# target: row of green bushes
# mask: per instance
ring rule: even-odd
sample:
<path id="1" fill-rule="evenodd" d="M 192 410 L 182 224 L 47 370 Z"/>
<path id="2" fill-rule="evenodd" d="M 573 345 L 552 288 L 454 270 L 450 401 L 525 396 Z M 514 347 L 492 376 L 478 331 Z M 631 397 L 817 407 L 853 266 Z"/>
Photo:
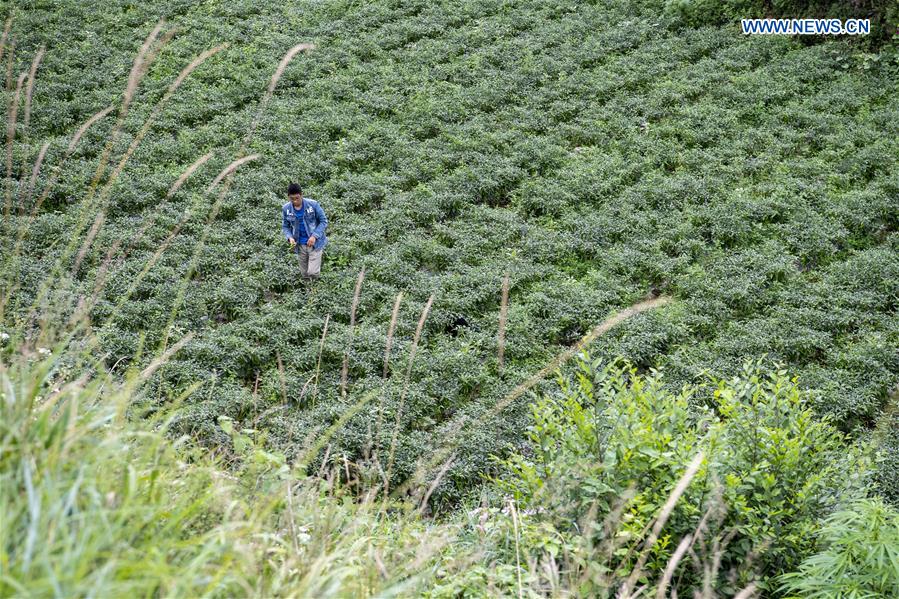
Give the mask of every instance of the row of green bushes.
<path id="1" fill-rule="evenodd" d="M 260 429 L 291 459 L 300 452 L 308 432 L 327 427 L 344 407 L 336 384 L 347 353 L 350 384 L 359 392 L 381 387 L 386 332 L 396 294 L 405 293 L 397 325 L 385 414 L 400 421 L 396 472 L 405 473 L 463 420 L 483 425 L 435 494 L 449 502 L 460 501 L 492 466 L 488 458 L 518 440 L 527 416 L 524 400 L 500 418 L 487 418 L 490 406 L 610 313 L 658 288 L 679 298 L 677 305 L 628 323 L 593 350 L 604 358 L 623 356 L 643 370 L 664 365 L 671 387 L 738 373 L 745 360 L 764 355 L 784 363 L 815 396 L 815 407 L 847 432 L 872 430 L 899 378 L 895 301 L 898 277 L 899 63 L 887 47 L 876 62 L 840 40 L 808 47 L 793 40 L 743 36 L 729 27 L 665 29 L 652 11 L 629 2 L 404 2 L 260 5 L 249 1 L 194 3 L 170 0 L 152 3 L 114 2 L 100 15 L 75 1 L 58 10 L 36 5 L 13 12 L 13 72 L 26 71 L 41 42 L 48 45 L 34 84 L 31 125 L 19 123 L 13 149 L 11 193 L 16 202 L 44 142 L 51 142 L 35 188 L 49 197 L 34 221 L 11 216 L 8 227 L 27 231 L 18 257 L 4 235 L 4 279 L 19 285 L 3 317 L 10 326 L 29 326 L 27 310 L 73 232 L 83 197 L 116 120 L 108 116 L 87 132 L 50 190 L 49 180 L 78 125 L 106 105 L 118 105 L 139 38 L 163 13 L 178 31 L 143 79 L 113 157 L 119 158 L 164 88 L 197 53 L 222 42 L 232 44 L 197 68 L 166 106 L 112 187 L 105 221 L 76 271 L 75 250 L 51 285 L 63 303 L 91 296 L 109 250 L 119 248 L 91 313 L 110 367 L 123 368 L 144 348 L 189 332 L 195 337 L 153 380 L 152 401 L 163 405 L 202 380 L 179 426 L 212 446 L 226 439 L 218 416 Z M 315 294 L 296 288 L 296 263 L 278 232 L 278 212 L 288 179 L 299 179 L 332 217 L 323 275 Z M 233 158 L 252 122 L 256 131 L 248 149 L 261 157 L 239 169 L 215 221 L 207 225 L 208 183 Z M 257 103 L 283 53 L 300 38 L 316 42 L 316 51 L 298 55 L 285 71 L 265 111 Z M 508 271 L 511 285 L 503 377 L 497 376 L 497 329 L 501 280 Z M 369 406 L 333 441 L 359 458 L 375 407 Z M 402 409 L 400 391 L 419 314 L 431 293 L 435 295 Z M 189 164 L 208 151 L 215 155 L 167 202 L 166 192 Z M 195 210 L 145 278 L 138 276 L 188 209 Z M 356 275 L 366 270 L 350 349 L 349 315 Z M 317 402 L 301 391 L 317 375 Z M 330 325 L 318 360 L 325 318 Z M 195 252 L 197 266 L 184 283 Z"/>

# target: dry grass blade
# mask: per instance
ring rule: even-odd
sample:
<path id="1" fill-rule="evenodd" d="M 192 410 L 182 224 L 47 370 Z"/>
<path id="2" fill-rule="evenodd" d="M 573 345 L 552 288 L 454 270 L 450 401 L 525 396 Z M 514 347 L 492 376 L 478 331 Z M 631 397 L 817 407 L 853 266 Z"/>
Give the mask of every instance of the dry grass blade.
<path id="1" fill-rule="evenodd" d="M 106 197 L 112 189 L 113 184 L 118 178 L 133 154 L 150 130 L 156 118 L 187 77 L 209 58 L 222 50 L 226 45 L 219 45 L 200 54 L 187 65 L 169 86 L 162 98 L 157 102 L 149 116 L 122 156 L 100 195 L 101 201 L 105 201 Z M 182 176 L 185 181 L 192 171 L 189 170 Z"/>
<path id="2" fill-rule="evenodd" d="M 242 165 L 260 158 L 260 154 L 252 154 L 233 161 L 221 171 L 209 185 L 206 190 L 207 193 L 211 192 L 220 182 L 231 174 Z"/>
<path id="3" fill-rule="evenodd" d="M 319 378 L 324 344 L 327 333 L 330 318 L 330 314 L 327 314 L 324 322 L 322 335 L 319 346 L 314 383 L 312 401 L 312 405 L 314 408 L 316 401 L 319 382 Z"/>
<path id="4" fill-rule="evenodd" d="M 398 292 L 393 308 L 386 338 L 383 368 L 383 382 L 377 412 L 375 431 L 378 449 L 380 449 L 380 441 L 383 419 L 383 413 L 384 393 L 386 389 L 390 357 L 392 351 L 394 336 L 404 292 Z"/>
<path id="5" fill-rule="evenodd" d="M 282 360 L 280 354 L 280 352 L 276 352 L 276 356 L 279 376 L 279 380 L 282 397 L 282 401 L 285 406 L 288 402 L 287 387 L 286 378 Z"/>
<path id="6" fill-rule="evenodd" d="M 31 199 L 36 183 L 38 175 L 50 145 L 50 142 L 45 142 L 41 148 L 41 149 L 33 167 L 30 179 L 24 195 L 24 203 L 27 204 Z"/>
<path id="7" fill-rule="evenodd" d="M 13 146 L 15 137 L 17 117 L 23 82 L 28 73 L 22 72 L 18 78 L 15 92 L 9 110 L 9 114 L 7 126 L 6 170 L 6 190 L 4 206 L 4 221 L 8 222 L 11 207 L 12 191 L 12 168 Z"/>
<path id="8" fill-rule="evenodd" d="M 99 159 L 94 175 L 82 200 L 77 221 L 70 234 L 70 240 L 63 251 L 59 253 L 54 266 L 43 282 L 31 309 L 32 313 L 42 304 L 51 287 L 56 281 L 65 261 L 70 257 L 81 236 L 82 229 L 94 207 L 93 198 L 106 171 L 109 159 L 122 128 L 127 111 L 138 83 L 160 50 L 174 36 L 174 31 L 169 32 L 154 45 L 164 22 L 160 21 L 145 41 L 133 64 L 124 96 L 118 119 Z M 133 152 L 149 129 L 154 116 L 171 94 L 167 92 L 154 109 L 141 131 L 136 137 L 100 191 L 99 210 L 93 225 L 102 224 L 105 219 L 103 204 L 119 175 Z M 72 272 L 76 270 L 93 241 L 93 236 L 89 236 L 82 244 Z M 170 93 L 175 88 L 174 84 L 169 88 Z M 182 74 L 193 69 L 189 66 Z"/>
<path id="9" fill-rule="evenodd" d="M 189 211 L 182 216 L 180 220 L 170 232 L 168 237 L 160 245 L 135 278 L 133 278 L 129 287 L 119 298 L 113 313 L 117 313 L 128 300 L 152 268 L 159 260 L 178 235 L 190 215 Z M 155 217 L 146 221 L 133 239 L 129 239 L 128 248 L 134 248 L 152 224 Z M 111 111 L 113 107 L 109 107 L 90 118 L 85 124 L 81 126 L 74 142 L 84 133 L 90 125 Z M 59 171 L 58 165 L 42 197 L 37 203 L 31 213 L 31 219 L 34 219 L 40 206 L 53 184 Z M 17 286 L 13 285 L 0 304 L 0 314 L 2 314 L 2 308 L 16 290 Z M 19 244 L 21 244 L 27 229 L 23 226 L 19 233 Z M 205 162 L 204 157 L 193 164 L 188 170 L 195 169 L 196 163 Z M 129 250 L 125 249 L 124 255 L 119 257 L 119 261 L 123 260 Z M 179 180 L 183 185 L 184 174 Z M 74 143 L 71 143 L 69 149 L 74 149 Z M 16 247 L 17 255 L 20 247 Z"/>
<path id="10" fill-rule="evenodd" d="M 113 149 L 119 137 L 127 114 L 139 84 L 162 47 L 171 39 L 173 32 L 169 33 L 156 43 L 164 24 L 164 20 L 160 20 L 144 41 L 132 65 L 128 80 L 119 109 L 118 118 L 110 134 L 99 160 L 85 198 L 81 203 L 86 207 L 90 202 L 106 170 Z M 115 180 L 111 177 L 107 187 Z"/>
<path id="11" fill-rule="evenodd" d="M 215 152 L 209 152 L 197 160 L 188 167 L 170 188 L 162 202 L 158 206 L 156 211 L 149 218 L 145 219 L 137 233 L 130 239 L 127 247 L 119 259 L 120 262 L 124 260 L 132 248 L 136 247 L 146 233 L 155 223 L 161 209 L 177 192 L 195 172 L 213 156 Z M 177 236 L 184 224 L 190 216 L 191 211 L 187 210 L 172 229 L 169 236 L 159 248 L 151 261 L 151 267 L 173 239 Z"/>
<path id="12" fill-rule="evenodd" d="M 276 70 L 271 79 L 267 90 L 267 94 L 273 94 L 278 82 L 289 64 L 298 53 L 302 51 L 314 49 L 316 45 L 309 43 L 300 43 L 291 48 L 285 55 L 280 62 Z"/>
<path id="13" fill-rule="evenodd" d="M 428 488 L 421 501 L 419 507 L 419 513 L 424 513 L 427 508 L 427 505 L 431 496 L 436 489 L 451 466 L 456 456 L 452 455 L 443 465 Z"/>
<path id="14" fill-rule="evenodd" d="M 228 47 L 228 44 L 222 44 L 207 50 L 198 55 L 184 68 L 176 79 L 170 85 L 166 92 L 166 96 L 170 96 L 174 94 L 188 76 L 206 60 Z"/>
<path id="15" fill-rule="evenodd" d="M 14 37 L 9 44 L 9 54 L 7 58 L 7 63 L 5 87 L 9 91 L 12 87 L 13 79 L 14 59 L 13 61 L 16 44 Z"/>
<path id="16" fill-rule="evenodd" d="M 271 98 L 279 80 L 287 67 L 291 61 L 300 51 L 313 49 L 315 45 L 307 43 L 302 43 L 295 46 L 283 57 L 271 79 L 268 88 L 261 101 L 254 117 L 247 131 L 237 155 L 243 155 L 249 146 L 264 110 Z M 230 178 L 227 174 L 221 195 L 223 197 L 230 187 Z"/>
<path id="17" fill-rule="evenodd" d="M 6 47 L 6 45 L 13 19 L 10 15 L 5 22 L 5 23 L 2 35 L 0 35 L 0 60 L 2 60 Z"/>
<path id="18" fill-rule="evenodd" d="M 671 302 L 671 297 L 663 296 L 651 300 L 647 300 L 631 306 L 609 318 L 596 327 L 569 350 L 564 351 L 537 373 L 518 386 L 494 407 L 494 412 L 498 412 L 517 399 L 539 382 L 555 371 L 563 364 L 569 360 L 597 338 L 626 320 L 645 311 L 655 309 Z"/>
<path id="19" fill-rule="evenodd" d="M 693 538 L 692 535 L 687 535 L 682 539 L 674 553 L 669 560 L 664 571 L 662 579 L 659 584 L 656 595 L 656 599 L 664 599 L 668 587 L 673 577 L 675 571 L 680 562 L 692 543 Z"/>
<path id="20" fill-rule="evenodd" d="M 79 320 L 84 320 L 85 324 L 90 322 L 88 316 L 90 311 L 98 302 L 105 285 L 112 261 L 114 256 L 123 241 L 119 239 L 113 242 L 102 263 L 96 272 L 93 291 L 89 298 L 82 298 L 79 302 L 79 308 L 73 313 L 71 321 L 66 326 L 71 327 Z"/>
<path id="21" fill-rule="evenodd" d="M 84 240 L 72 268 L 72 273 L 76 273 L 80 267 L 81 263 L 87 254 L 94 240 L 105 222 L 105 212 L 101 211 L 97 215 L 94 222 Z"/>
<path id="22" fill-rule="evenodd" d="M 388 372 L 390 356 L 392 348 L 393 340 L 396 326 L 403 296 L 403 292 L 399 292 L 396 298 L 393 309 L 387 333 L 384 358 L 383 371 L 383 378 L 386 379 Z"/>
<path id="23" fill-rule="evenodd" d="M 166 200 L 171 199 L 180 189 L 189 178 L 205 163 L 214 156 L 214 152 L 210 152 L 202 156 L 189 166 L 169 189 L 165 197 Z"/>
<path id="24" fill-rule="evenodd" d="M 309 43 L 300 43 L 291 48 L 282 58 L 277 68 L 273 74 L 265 94 L 262 99 L 256 114 L 245 136 L 243 144 L 241 148 L 241 153 L 247 148 L 254 135 L 262 114 L 273 94 L 279 80 L 290 63 L 299 52 L 314 49 L 316 45 Z"/>
<path id="25" fill-rule="evenodd" d="M 348 376 L 349 354 L 351 350 L 354 337 L 356 312 L 361 294 L 361 290 L 365 275 L 365 268 L 363 267 L 358 274 L 353 297 L 350 314 L 349 333 L 348 345 L 344 355 L 341 374 L 341 384 L 340 382 L 341 397 L 345 398 L 347 390 Z"/>
<path id="26" fill-rule="evenodd" d="M 396 415 L 389 453 L 387 470 L 387 482 L 385 485 L 389 484 L 389 480 L 395 455 L 396 447 L 400 425 L 404 409 L 404 405 L 415 357 L 422 331 L 435 297 L 432 293 L 424 307 L 417 326 L 414 336 L 402 391 Z M 384 490 L 387 491 L 386 485 Z"/>
<path id="27" fill-rule="evenodd" d="M 133 238 L 129 240 L 128 246 L 119 258 L 119 262 L 123 261 L 132 248 L 136 247 L 146 233 L 155 222 L 161 209 L 199 168 L 214 156 L 214 152 L 209 152 L 198 159 L 188 167 L 170 188 L 155 212 L 142 223 L 141 227 Z M 189 208 L 181 216 L 179 220 L 169 232 L 168 236 L 153 255 L 137 278 L 138 284 L 161 256 L 178 234 L 193 212 Z M 131 296 L 129 292 L 126 296 Z M 132 285 L 132 289 L 136 286 Z"/>
<path id="28" fill-rule="evenodd" d="M 151 113 L 142 126 L 119 161 L 104 189 L 102 196 L 104 198 L 112 188 L 112 184 L 119 176 L 135 151 L 150 130 L 156 118 L 187 77 L 206 60 L 227 46 L 221 45 L 202 53 L 192 60 L 181 72 L 154 107 Z"/>
<path id="29" fill-rule="evenodd" d="M 188 333 L 159 356 L 155 359 L 143 370 L 141 372 L 138 378 L 141 381 L 145 381 L 175 353 L 179 350 L 192 339 L 194 333 Z"/>
<path id="30" fill-rule="evenodd" d="M 144 41 L 133 63 L 123 97 L 123 101 L 119 111 L 122 117 L 127 111 L 133 98 L 140 81 L 152 62 L 154 55 L 150 52 L 153 45 L 165 24 L 165 20 L 160 20 Z"/>
<path id="31" fill-rule="evenodd" d="M 498 352 L 497 356 L 498 364 L 498 371 L 501 375 L 504 364 L 505 336 L 505 330 L 507 321 L 509 289 L 509 276 L 507 272 L 503 279 L 501 295 L 501 303 L 498 330 Z"/>
<path id="32" fill-rule="evenodd" d="M 93 115 L 78 129 L 67 147 L 66 157 L 70 156 L 81 139 L 86 132 L 91 126 L 114 110 L 114 106 L 110 106 Z"/>
<path id="33" fill-rule="evenodd" d="M 61 163 L 55 166 L 50 179 L 44 187 L 44 190 L 32 210 L 30 216 L 31 221 L 35 218 L 38 211 L 49 196 L 61 172 L 63 164 L 70 158 L 81 139 L 86 132 L 91 126 L 114 110 L 114 106 L 110 106 L 96 113 L 87 120 L 76 132 L 69 144 Z M 24 235 L 25 227 L 19 234 Z"/>
<path id="34" fill-rule="evenodd" d="M 755 596 L 757 588 L 755 583 L 752 583 L 749 585 L 734 596 L 734 599 L 749 599 L 754 596 Z"/>
<path id="35" fill-rule="evenodd" d="M 195 245 L 193 252 L 177 291 L 176 296 L 169 314 L 169 319 L 166 328 L 166 333 L 163 337 L 160 347 L 165 347 L 168 342 L 168 337 L 186 293 L 188 285 L 198 262 L 202 251 L 205 246 L 210 227 L 206 226 L 203 230 L 198 241 Z M 235 160 L 222 170 L 213 182 L 206 188 L 206 193 L 210 193 L 223 179 L 230 180 L 226 178 L 242 165 L 260 158 L 257 153 Z M 228 187 L 224 185 L 220 188 L 212 207 L 207 212 L 206 224 L 211 224 L 217 216 Z"/>
<path id="36" fill-rule="evenodd" d="M 300 471 L 305 471 L 311 461 L 318 453 L 330 440 L 337 431 L 345 425 L 347 421 L 354 417 L 373 397 L 373 392 L 368 392 L 357 402 L 349 407 L 326 431 L 316 437 L 312 445 L 297 460 L 293 466 Z M 327 455 L 322 464 L 323 468 L 327 460 Z"/>
<path id="37" fill-rule="evenodd" d="M 287 52 L 278 64 L 278 67 L 268 84 L 268 88 L 267 93 L 271 94 L 275 93 L 275 88 L 278 84 L 278 82 L 286 69 L 295 56 L 304 50 L 311 50 L 315 48 L 315 44 L 301 43 L 303 44 L 298 44 L 289 50 Z"/>
<path id="38" fill-rule="evenodd" d="M 45 47 L 41 46 L 34 58 L 28 75 L 28 83 L 26 89 L 23 122 L 24 127 L 27 131 L 30 121 L 33 89 L 37 70 L 42 59 L 45 53 Z"/>
<path id="39" fill-rule="evenodd" d="M 514 500 L 509 500 L 509 506 L 513 521 L 514 532 L 515 540 L 516 560 L 517 586 L 518 594 L 519 599 L 523 599 L 523 589 L 521 575 L 521 569 L 520 548 L 519 543 L 520 535 L 519 530 L 518 515 Z"/>
<path id="40" fill-rule="evenodd" d="M 408 386 L 409 379 L 420 339 L 426 320 L 435 298 L 435 294 L 432 294 L 424 307 L 416 328 L 411 348 L 409 361 L 408 363 L 405 382 L 405 386 Z"/>
<path id="41" fill-rule="evenodd" d="M 635 586 L 637 581 L 642 574 L 644 566 L 650 551 L 657 541 L 663 528 L 680 498 L 686 490 L 701 466 L 705 456 L 701 451 L 692 460 L 665 503 L 656 519 L 651 532 L 645 543 L 639 558 L 630 575 L 623 585 L 620 594 L 621 596 L 628 597 Z"/>
<path id="42" fill-rule="evenodd" d="M 485 422 L 499 414 L 502 410 L 560 367 L 597 338 L 628 319 L 643 312 L 661 307 L 672 302 L 672 297 L 662 296 L 635 304 L 608 318 L 597 326 L 574 346 L 558 355 L 538 372 L 516 387 L 507 395 L 496 403 L 490 411 L 482 416 L 477 422 L 481 423 Z M 460 426 L 451 435 L 447 436 L 447 442 L 442 449 L 434 453 L 429 462 L 431 468 L 443 461 L 449 453 L 457 447 L 461 441 L 464 427 Z M 408 480 L 396 491 L 401 492 L 419 481 L 413 480 Z M 422 470 L 427 471 L 428 467 Z"/>

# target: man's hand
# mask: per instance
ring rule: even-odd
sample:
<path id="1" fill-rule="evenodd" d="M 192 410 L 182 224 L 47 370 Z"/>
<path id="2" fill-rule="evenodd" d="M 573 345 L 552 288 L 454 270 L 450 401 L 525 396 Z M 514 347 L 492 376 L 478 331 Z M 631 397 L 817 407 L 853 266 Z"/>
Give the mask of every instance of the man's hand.
<path id="1" fill-rule="evenodd" d="M 313 248 L 316 242 L 317 241 L 315 236 L 310 236 L 307 241 L 307 247 L 312 248 Z"/>
<path id="2" fill-rule="evenodd" d="M 293 248 L 295 245 L 296 247 L 296 240 L 293 238 L 288 238 L 291 248 Z"/>

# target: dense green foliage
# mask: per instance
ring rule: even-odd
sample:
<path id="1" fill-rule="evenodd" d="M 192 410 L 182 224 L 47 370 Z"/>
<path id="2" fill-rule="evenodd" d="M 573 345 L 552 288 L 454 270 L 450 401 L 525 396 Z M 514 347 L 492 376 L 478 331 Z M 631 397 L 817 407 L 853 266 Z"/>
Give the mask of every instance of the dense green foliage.
<path id="1" fill-rule="evenodd" d="M 240 447 L 228 470 L 183 439 L 173 444 L 163 420 L 127 420 L 123 416 L 141 383 L 135 371 L 125 387 L 106 376 L 68 381 L 72 371 L 92 367 L 91 361 L 68 354 L 0 362 L 0 597 L 274 597 L 370 596 L 377 593 L 402 594 L 428 581 L 434 559 L 452 533 L 448 526 L 429 525 L 413 513 L 391 516 L 377 503 L 356 501 L 326 479 L 308 478 L 283 466 L 284 457 L 266 451 L 243 432 L 234 433 Z M 444 571 L 453 573 L 457 566 L 443 559 Z"/>
<path id="2" fill-rule="evenodd" d="M 600 2 L 516 0 L 316 2 L 63 1 L 10 5 L 9 35 L 2 46 L 8 128 L 0 235 L 0 517 L 0 594 L 347 596 L 420 593 L 437 597 L 500 595 L 632 595 L 638 586 L 727 594 L 755 586 L 768 594 L 891 593 L 895 512 L 865 494 L 899 499 L 899 43 L 889 33 L 899 22 L 896 3 L 657 0 Z M 280 232 L 279 209 L 291 179 L 322 203 L 331 221 L 322 279 L 305 287 Z M 739 16 L 872 16 L 879 30 L 869 40 L 765 38 L 739 35 Z M 540 381 L 603 319 L 646 296 L 672 297 L 605 330 L 589 347 L 596 361 L 561 370 L 562 391 Z M 279 61 L 298 41 L 316 44 L 303 51 Z M 92 115 L 99 117 L 77 142 L 75 131 Z M 778 364 L 770 376 L 744 364 Z M 504 275 L 510 288 L 508 305 L 500 306 Z M 144 48 L 138 41 L 165 17 Z"/>
<path id="3" fill-rule="evenodd" d="M 11 74 L 26 70 L 40 44 L 48 46 L 34 84 L 30 126 L 19 121 L 12 157 L 12 198 L 23 192 L 42 142 L 51 143 L 33 195 L 42 192 L 76 126 L 105 106 L 118 104 L 140 36 L 164 15 L 178 31 L 142 80 L 112 157 L 120 156 L 165 88 L 194 55 L 221 42 L 231 45 L 198 67 L 166 105 L 110 190 L 103 226 L 77 269 L 75 251 L 66 258 L 50 297 L 67 306 L 88 295 L 110 247 L 122 242 L 92 315 L 110 366 L 124 367 L 145 347 L 192 332 L 196 336 L 156 377 L 151 401 L 165 403 L 196 382 L 205 383 L 186 406 L 181 429 L 214 444 L 226 441 L 219 416 L 268 430 L 269 439 L 293 461 L 308 436 L 329 426 L 347 407 L 337 384 L 346 352 L 352 395 L 380 386 L 387 324 L 396 293 L 404 292 L 389 374 L 404 372 L 416 321 L 428 296 L 436 294 L 406 394 L 391 386 L 382 407 L 386 422 L 400 421 L 394 475 L 402 480 L 440 439 L 463 437 L 462 448 L 438 496 L 457 500 L 488 466 L 488 456 L 518 439 L 527 414 L 523 400 L 492 416 L 487 412 L 510 388 L 610 312 L 659 287 L 681 299 L 676 306 L 631 321 L 593 350 L 599 357 L 623 356 L 641 369 L 664 366 L 672 389 L 701 379 L 707 371 L 723 377 L 737 373 L 746 359 L 766 356 L 784 363 L 815 396 L 816 409 L 848 432 L 873 426 L 899 378 L 899 214 L 899 57 L 889 42 L 878 55 L 862 53 L 844 39 L 809 45 L 792 39 L 742 36 L 733 27 L 665 28 L 651 3 L 433 2 L 320 3 L 172 2 L 36 3 L 13 9 Z M 4 233 L 4 269 L 21 285 L 3 316 L 11 326 L 31 326 L 24 315 L 65 244 L 85 233 L 98 206 L 81 204 L 114 121 L 110 115 L 90 129 L 65 165 L 14 260 Z M 294 261 L 279 235 L 278 211 L 285 183 L 301 180 L 332 218 L 322 280 L 311 294 L 298 287 Z M 205 185 L 235 156 L 243 139 L 260 158 L 239 168 L 216 214 Z M 372 403 L 336 439 L 346 454 L 360 457 L 371 444 Z M 497 319 L 502 273 L 512 279 L 503 376 L 497 376 Z M 280 57 L 298 40 L 318 47 L 293 59 L 261 114 L 259 101 Z M 162 199 L 184 168 L 209 150 L 215 153 L 170 200 Z M 138 274 L 185 213 L 186 223 L 145 277 Z M 353 336 L 348 327 L 354 280 L 366 268 Z M 330 324 L 319 360 L 319 341 L 327 317 Z M 14 216 L 5 232 L 25 225 Z M 181 284 L 197 252 L 189 283 Z M 90 217 L 75 227 L 81 209 Z"/>
<path id="4" fill-rule="evenodd" d="M 641 539 L 681 477 L 685 466 L 697 453 L 705 456 L 701 468 L 672 514 L 647 563 L 652 572 L 664 570 L 680 540 L 695 532 L 697 551 L 719 552 L 713 588 L 733 593 L 756 578 L 765 589 L 776 576 L 793 569 L 814 549 L 818 518 L 854 497 L 864 496 L 871 475 L 866 459 L 849 450 L 834 427 L 816 418 L 798 387 L 781 372 L 766 377 L 750 370 L 731 382 L 718 381 L 710 405 L 690 410 L 691 389 L 676 395 L 664 389 L 660 377 L 640 378 L 632 368 L 601 368 L 582 362 L 577 378 L 559 398 L 548 398 L 533 405 L 533 425 L 528 430 L 533 456 L 515 456 L 508 462 L 514 475 L 503 482 L 524 507 L 540 514 L 563 535 L 582 534 L 595 514 L 604 515 L 621 508 L 623 521 L 618 537 Z M 683 587 L 701 590 L 709 572 L 683 564 L 679 578 Z M 637 555 L 621 552 L 619 567 L 629 572 Z M 595 547 L 609 541 L 602 529 L 595 529 Z"/>
<path id="5" fill-rule="evenodd" d="M 797 572 L 785 576 L 785 587 L 797 597 L 839 599 L 870 597 L 899 597 L 899 512 L 876 499 L 861 501 L 827 518 L 819 535 L 824 546 L 821 552 L 807 558 Z"/>
<path id="6" fill-rule="evenodd" d="M 756 574 L 774 574 L 801 562 L 800 569 L 782 579 L 798 596 L 856 590 L 888 596 L 896 585 L 894 565 L 899 547 L 896 512 L 873 500 L 854 504 L 828 518 L 821 532 L 813 531 L 816 520 L 859 493 L 866 462 L 853 450 L 833 461 L 826 454 L 843 448 L 839 434 L 802 407 L 795 384 L 777 373 L 765 378 L 755 374 L 716 385 L 718 401 L 705 416 L 690 421 L 684 417 L 688 390 L 677 396 L 661 388 L 658 376 L 644 377 L 618 367 L 600 371 L 582 363 L 577 382 L 568 381 L 532 411 L 533 456 L 516 455 L 502 469 L 501 484 L 519 497 L 503 496 L 494 485 L 483 486 L 481 499 L 442 522 L 422 518 L 426 495 L 388 503 L 369 493 L 362 479 L 342 484 L 336 471 L 322 470 L 311 475 L 266 445 L 262 431 L 236 428 L 227 418 L 219 421 L 230 440 L 215 459 L 183 437 L 172 443 L 168 418 L 161 412 L 150 418 L 125 418 L 125 412 L 139 402 L 147 374 L 131 370 L 119 381 L 94 362 L 92 343 L 80 343 L 73 353 L 60 346 L 54 352 L 4 345 L 0 366 L 0 590 L 2 596 L 341 597 L 391 596 L 464 597 L 505 596 L 638 596 L 620 591 L 631 577 L 652 590 L 662 585 L 683 595 L 701 582 L 720 593 L 732 594 Z M 649 426 L 683 437 L 668 447 L 646 432 Z M 698 450 L 705 456 L 690 477 L 683 472 Z M 692 550 L 669 562 L 674 547 L 686 540 Z M 835 460 L 856 476 L 836 477 Z M 679 480 L 687 482 L 683 496 L 673 491 Z M 770 443 L 777 435 L 786 439 L 781 446 Z M 669 513 L 659 507 L 676 498 Z"/>

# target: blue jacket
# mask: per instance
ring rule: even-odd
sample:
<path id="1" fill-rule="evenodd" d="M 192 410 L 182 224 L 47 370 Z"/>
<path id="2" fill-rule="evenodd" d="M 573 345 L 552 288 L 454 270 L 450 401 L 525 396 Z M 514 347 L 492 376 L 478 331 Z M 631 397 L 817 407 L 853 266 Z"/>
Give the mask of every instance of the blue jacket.
<path id="1" fill-rule="evenodd" d="M 304 226 L 308 236 L 317 238 L 313 248 L 320 251 L 327 243 L 325 232 L 328 222 L 326 215 L 318 202 L 309 198 L 303 198 L 304 219 L 298 219 L 295 214 L 292 201 L 285 203 L 282 208 L 282 231 L 287 239 L 300 239 L 300 227 Z"/>

